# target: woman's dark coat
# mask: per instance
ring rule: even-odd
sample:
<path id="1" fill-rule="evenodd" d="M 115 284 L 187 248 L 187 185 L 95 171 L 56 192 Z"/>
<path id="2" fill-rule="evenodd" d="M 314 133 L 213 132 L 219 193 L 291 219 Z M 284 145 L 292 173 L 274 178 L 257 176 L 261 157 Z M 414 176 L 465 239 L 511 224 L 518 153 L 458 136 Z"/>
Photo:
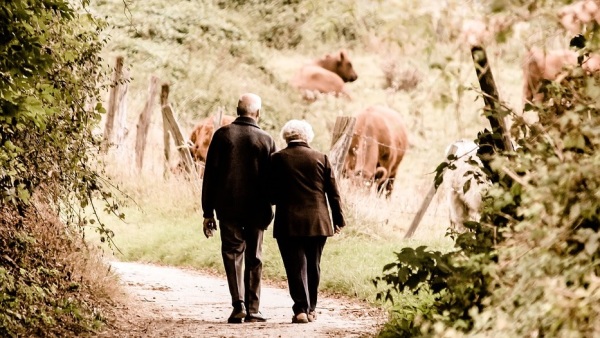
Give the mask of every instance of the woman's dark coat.
<path id="1" fill-rule="evenodd" d="M 272 202 L 276 207 L 274 227 L 274 238 L 301 236 L 333 236 L 334 232 L 333 225 L 340 227 L 345 226 L 345 222 L 340 197 L 332 167 L 326 155 L 309 147 L 306 142 L 289 142 L 288 147 L 271 155 L 270 187 Z M 331 218 L 328 207 L 328 200 L 331 211 Z"/>

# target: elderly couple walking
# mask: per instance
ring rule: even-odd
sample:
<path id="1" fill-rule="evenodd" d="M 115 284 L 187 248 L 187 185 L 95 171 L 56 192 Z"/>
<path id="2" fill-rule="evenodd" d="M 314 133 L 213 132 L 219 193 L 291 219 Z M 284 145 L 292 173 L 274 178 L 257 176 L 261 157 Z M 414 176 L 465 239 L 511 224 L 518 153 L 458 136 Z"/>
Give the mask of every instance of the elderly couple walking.
<path id="1" fill-rule="evenodd" d="M 289 292 L 293 301 L 293 323 L 305 323 L 316 320 L 317 295 L 320 278 L 320 260 L 327 237 L 332 236 L 345 226 L 340 197 L 331 165 L 326 155 L 310 148 L 309 143 L 314 136 L 311 126 L 304 121 L 292 120 L 286 123 L 281 133 L 288 146 L 278 152 L 273 138 L 257 125 L 260 116 L 261 97 L 247 92 L 238 99 L 237 118 L 232 124 L 222 127 L 215 132 L 208 150 L 203 182 L 202 199 L 204 235 L 209 238 L 217 228 L 215 211 L 221 233 L 221 251 L 233 307 L 228 323 L 263 322 L 267 320 L 259 310 L 262 267 L 262 247 L 264 231 L 275 217 L 273 233 L 279 248 L 288 280 Z M 275 216 L 271 206 L 276 205 Z M 332 209 L 330 217 L 328 206 Z"/>

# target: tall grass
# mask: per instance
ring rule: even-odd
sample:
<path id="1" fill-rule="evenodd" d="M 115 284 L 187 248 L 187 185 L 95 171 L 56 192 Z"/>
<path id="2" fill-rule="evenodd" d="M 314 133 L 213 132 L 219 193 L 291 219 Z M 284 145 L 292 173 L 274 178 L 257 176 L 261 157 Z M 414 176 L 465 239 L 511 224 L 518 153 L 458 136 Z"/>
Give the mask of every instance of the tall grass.
<path id="1" fill-rule="evenodd" d="M 176 177 L 166 180 L 158 179 L 152 184 L 147 183 L 148 176 L 137 176 L 131 175 L 121 189 L 128 191 L 135 202 L 128 205 L 124 211 L 126 217 L 123 221 L 113 216 L 101 216 L 101 220 L 115 233 L 112 249 L 104 245 L 104 250 L 113 252 L 117 259 L 131 260 L 197 268 L 223 274 L 220 246 L 220 232 L 214 238 L 206 239 L 202 232 L 202 220 L 200 208 L 200 193 L 196 186 L 185 179 Z M 402 237 L 412 218 L 407 210 L 395 206 L 401 201 L 399 195 L 386 202 L 373 194 L 365 195 L 343 181 L 340 185 L 346 204 L 345 212 L 349 223 L 340 235 L 330 238 L 327 242 L 322 262 L 323 278 L 322 289 L 329 292 L 355 296 L 373 301 L 376 291 L 370 281 L 381 272 L 382 266 L 393 259 L 393 253 L 406 246 L 429 245 L 444 250 L 450 249 L 452 244 L 444 235 L 444 226 L 433 226 L 434 221 L 447 222 L 445 216 L 436 216 L 435 208 L 431 209 L 423 224 L 414 239 L 406 241 Z M 265 233 L 264 248 L 264 274 L 266 279 L 276 283 L 285 281 L 285 271 L 270 227 Z M 92 230 L 88 229 L 88 238 L 97 239 Z"/>
<path id="2" fill-rule="evenodd" d="M 406 246 L 427 245 L 442 250 L 451 250 L 452 242 L 444 236 L 448 223 L 448 205 L 441 187 L 411 240 L 405 240 L 404 236 L 433 180 L 433 171 L 442 160 L 446 146 L 460 138 L 472 139 L 489 124 L 481 114 L 483 103 L 477 99 L 477 81 L 469 50 L 459 40 L 459 19 L 481 16 L 475 2 L 447 1 L 440 5 L 427 2 L 387 1 L 376 6 L 368 1 L 287 1 L 285 6 L 282 1 L 206 1 L 200 2 L 152 0 L 141 2 L 124 2 L 120 0 L 96 0 L 93 7 L 96 12 L 105 15 L 110 25 L 105 61 L 111 63 L 115 55 L 124 55 L 132 76 L 129 89 L 129 134 L 124 143 L 107 157 L 109 176 L 134 200 L 124 208 L 125 221 L 103 215 L 103 220 L 115 233 L 114 241 L 120 251 L 118 258 L 194 267 L 223 273 L 218 238 L 205 239 L 201 232 L 200 183 L 176 176 L 165 179 L 161 118 L 156 110 L 151 123 L 143 171 L 135 170 L 133 157 L 136 119 L 143 106 L 150 76 L 155 75 L 171 85 L 171 102 L 185 135 L 202 117 L 215 113 L 220 106 L 233 115 L 238 95 L 249 90 L 263 96 L 263 114 L 260 125 L 275 137 L 280 148 L 279 129 L 290 118 L 305 118 L 315 129 L 314 148 L 327 152 L 331 141 L 331 131 L 337 117 L 352 115 L 374 104 L 388 105 L 398 111 L 407 125 L 410 146 L 399 169 L 393 195 L 387 200 L 355 189 L 342 179 L 340 183 L 349 227 L 327 242 L 323 259 L 323 287 L 327 290 L 373 300 L 375 291 L 370 281 L 393 257 L 393 252 Z M 305 103 L 288 83 L 301 64 L 341 48 L 348 50 L 359 79 L 346 87 L 353 93 L 353 101 L 328 97 L 312 103 Z M 523 41 L 532 37 L 515 35 L 514 41 L 503 44 L 489 43 L 488 52 L 501 97 L 510 106 L 520 110 L 522 77 L 519 64 Z M 417 70 L 423 76 L 416 88 L 406 91 L 386 90 L 385 66 L 392 59 L 400 68 Z M 285 273 L 269 229 L 265 236 L 265 277 L 275 282 L 282 281 Z M 172 154 L 171 167 L 176 164 L 176 154 Z"/>

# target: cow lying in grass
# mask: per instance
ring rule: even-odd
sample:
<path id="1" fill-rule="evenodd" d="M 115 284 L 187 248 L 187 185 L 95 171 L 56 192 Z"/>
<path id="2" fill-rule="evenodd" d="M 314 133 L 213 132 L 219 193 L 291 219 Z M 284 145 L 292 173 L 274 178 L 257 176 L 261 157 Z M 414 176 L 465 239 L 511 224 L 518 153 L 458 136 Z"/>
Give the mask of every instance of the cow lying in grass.
<path id="1" fill-rule="evenodd" d="M 340 50 L 339 52 L 327 55 L 301 67 L 292 80 L 291 85 L 301 91 L 303 98 L 309 101 L 315 100 L 319 94 L 332 94 L 336 96 L 344 96 L 351 99 L 350 93 L 345 89 L 345 82 L 353 82 L 358 78 L 348 54 L 345 50 Z"/>

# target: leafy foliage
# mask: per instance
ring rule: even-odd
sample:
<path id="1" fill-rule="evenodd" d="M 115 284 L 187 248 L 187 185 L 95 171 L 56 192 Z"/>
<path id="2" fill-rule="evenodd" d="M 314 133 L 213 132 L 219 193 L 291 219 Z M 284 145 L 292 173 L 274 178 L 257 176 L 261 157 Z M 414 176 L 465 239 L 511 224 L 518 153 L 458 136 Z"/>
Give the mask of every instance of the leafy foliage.
<path id="1" fill-rule="evenodd" d="M 519 145 L 516 151 L 499 151 L 492 146 L 501 135 L 485 130 L 478 135 L 480 150 L 479 155 L 484 164 L 484 171 L 493 184 L 485 196 L 481 221 L 464 224 L 470 231 L 460 234 L 448 232 L 457 241 L 455 250 L 445 254 L 430 251 L 425 248 L 403 250 L 397 254 L 397 260 L 384 268 L 384 275 L 376 279 L 374 283 L 385 282 L 388 288 L 378 295 L 393 302 L 392 295 L 407 292 L 417 295 L 427 292 L 434 298 L 426 309 L 399 305 L 400 311 L 412 319 L 382 333 L 395 329 L 398 336 L 451 336 L 460 334 L 504 336 L 594 336 L 600 333 L 598 296 L 600 268 L 600 212 L 599 177 L 600 115 L 596 104 L 599 85 L 598 76 L 586 76 L 579 65 L 561 82 L 548 83 L 544 90 L 547 100 L 525 108 L 539 115 L 539 123 L 529 125 L 517 116 L 511 132 Z M 436 184 L 441 183 L 441 172 L 452 164 L 442 163 L 437 169 Z M 597 50 L 598 46 L 591 38 L 585 50 Z M 501 108 L 488 113 L 501 117 L 506 112 Z M 591 27 L 586 37 L 597 35 L 598 27 Z"/>
<path id="2" fill-rule="evenodd" d="M 324 43 L 339 43 L 340 41 L 353 42 L 365 37 L 371 29 L 375 29 L 380 21 L 372 8 L 362 6 L 356 2 L 318 1 L 310 0 L 286 0 L 282 1 L 219 1 L 218 5 L 222 8 L 233 6 L 248 13 L 254 18 L 264 21 L 264 25 L 260 25 L 257 34 L 257 40 L 266 46 L 278 49 L 285 49 L 294 48 L 300 45 L 313 45 L 317 42 Z"/>
<path id="3" fill-rule="evenodd" d="M 2 290 L 0 322 L 1 336 L 53 335 L 55 331 L 45 332 L 45 327 L 65 327 L 79 331 L 90 328 L 91 304 L 84 304 L 77 299 L 64 294 L 73 280 L 65 275 L 69 270 L 60 259 L 50 259 L 65 249 L 59 245 L 46 248 L 40 242 L 39 233 L 28 229 L 32 222 L 44 224 L 44 218 L 35 210 L 46 209 L 49 217 L 60 215 L 65 223 L 62 234 L 70 232 L 73 227 L 85 225 L 89 221 L 78 211 L 89 204 L 96 193 L 107 200 L 106 210 L 115 212 L 117 205 L 109 201 L 110 193 L 103 187 L 105 183 L 94 169 L 91 156 L 99 143 L 92 130 L 98 123 L 103 109 L 99 102 L 99 83 L 103 76 L 99 54 L 104 42 L 97 39 L 103 24 L 84 11 L 86 0 L 78 7 L 66 0 L 35 0 L 26 2 L 12 1 L 0 4 L 0 75 L 0 108 L 0 198 L 2 206 L 0 217 L 3 267 L 0 271 L 0 286 Z M 99 231 L 105 234 L 111 233 L 100 224 Z M 62 238 L 59 231 L 52 233 L 58 238 Z"/>

